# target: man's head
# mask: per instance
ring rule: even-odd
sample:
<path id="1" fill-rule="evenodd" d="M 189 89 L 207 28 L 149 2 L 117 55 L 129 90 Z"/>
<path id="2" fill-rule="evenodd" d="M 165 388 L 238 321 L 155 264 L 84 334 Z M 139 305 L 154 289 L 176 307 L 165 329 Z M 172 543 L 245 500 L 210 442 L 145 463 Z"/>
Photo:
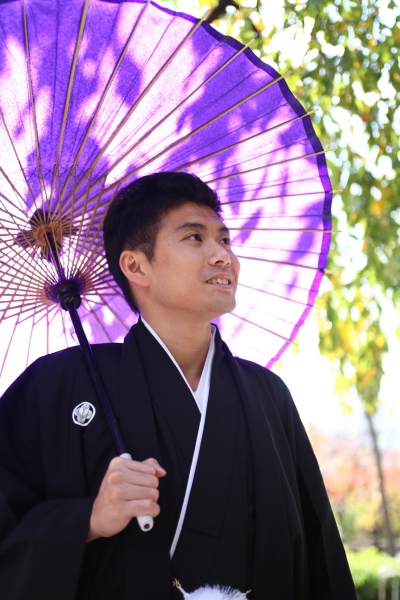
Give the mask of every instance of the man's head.
<path id="1" fill-rule="evenodd" d="M 165 172 L 146 176 L 136 180 L 120 191 L 110 206 L 103 227 L 105 250 L 110 270 L 134 312 L 143 312 L 145 307 L 166 307 L 170 310 L 199 311 L 211 319 L 234 308 L 239 265 L 229 246 L 229 233 L 220 218 L 221 206 L 216 193 L 197 177 L 184 173 Z M 216 278 L 228 279 L 229 283 L 216 283 Z"/>

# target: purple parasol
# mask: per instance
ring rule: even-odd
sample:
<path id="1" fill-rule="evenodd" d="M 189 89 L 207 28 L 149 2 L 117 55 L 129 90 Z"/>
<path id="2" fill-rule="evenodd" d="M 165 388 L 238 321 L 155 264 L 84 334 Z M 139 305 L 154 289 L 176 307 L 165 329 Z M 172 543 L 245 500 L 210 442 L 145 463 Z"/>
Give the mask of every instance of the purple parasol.
<path id="1" fill-rule="evenodd" d="M 205 22 L 143 1 L 70 0 L 61 3 L 48 0 L 0 1 L 0 293 L 0 368 L 6 368 L 12 378 L 36 357 L 75 343 L 54 292 L 61 272 L 76 282 L 83 297 L 81 316 L 90 342 L 120 341 L 135 320 L 107 270 L 102 248 L 101 226 L 107 206 L 121 187 L 136 177 L 157 171 L 181 170 L 196 174 L 218 191 L 224 210 L 224 220 L 233 233 L 233 248 L 242 263 L 237 309 L 219 320 L 223 336 L 234 353 L 270 367 L 294 339 L 314 303 L 326 263 L 330 241 L 332 192 L 323 150 L 307 114 L 288 88 L 284 78 L 234 39 L 221 35 Z M 6 375 L 2 388 L 11 381 Z"/>

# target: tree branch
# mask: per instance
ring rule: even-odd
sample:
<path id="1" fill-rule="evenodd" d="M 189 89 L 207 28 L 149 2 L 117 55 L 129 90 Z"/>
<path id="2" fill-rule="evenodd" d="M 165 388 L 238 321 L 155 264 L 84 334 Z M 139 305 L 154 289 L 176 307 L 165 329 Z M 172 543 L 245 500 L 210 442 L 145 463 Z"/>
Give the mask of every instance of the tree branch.
<path id="1" fill-rule="evenodd" d="M 227 8 L 228 6 L 232 6 L 236 9 L 240 8 L 239 4 L 234 0 L 219 0 L 217 5 L 212 11 L 206 20 L 210 23 L 218 19 L 226 14 Z"/>

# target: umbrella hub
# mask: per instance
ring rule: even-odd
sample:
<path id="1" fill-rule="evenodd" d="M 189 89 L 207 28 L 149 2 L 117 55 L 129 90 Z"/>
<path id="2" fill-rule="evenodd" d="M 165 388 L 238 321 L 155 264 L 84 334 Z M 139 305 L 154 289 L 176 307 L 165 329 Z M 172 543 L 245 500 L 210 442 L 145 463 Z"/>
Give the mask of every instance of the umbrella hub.
<path id="1" fill-rule="evenodd" d="M 44 292 L 47 299 L 55 303 L 60 304 L 63 309 L 67 311 L 72 304 L 77 310 L 82 302 L 82 295 L 85 291 L 85 279 L 83 275 L 78 274 L 72 278 L 61 278 L 61 280 L 56 283 L 47 282 L 44 288 Z"/>
<path id="2" fill-rule="evenodd" d="M 64 238 L 72 236 L 78 232 L 77 227 L 72 226 L 72 224 L 65 216 L 53 214 L 43 209 L 37 209 L 29 220 L 30 228 L 19 232 L 15 239 L 16 243 L 25 249 L 34 248 L 38 249 L 42 258 L 50 262 L 58 264 L 58 258 L 62 252 Z"/>

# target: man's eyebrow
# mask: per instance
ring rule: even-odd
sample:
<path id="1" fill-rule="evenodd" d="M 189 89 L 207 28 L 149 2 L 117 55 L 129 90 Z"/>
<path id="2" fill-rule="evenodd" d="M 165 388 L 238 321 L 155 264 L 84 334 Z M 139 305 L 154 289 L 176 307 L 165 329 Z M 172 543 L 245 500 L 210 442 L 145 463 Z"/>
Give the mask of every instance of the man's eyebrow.
<path id="1" fill-rule="evenodd" d="M 175 232 L 181 231 L 183 229 L 196 229 L 201 230 L 203 231 L 207 229 L 207 228 L 204 224 L 195 222 L 185 222 L 175 228 Z M 218 230 L 219 233 L 222 232 L 230 233 L 228 228 L 225 226 L 221 226 Z"/>

